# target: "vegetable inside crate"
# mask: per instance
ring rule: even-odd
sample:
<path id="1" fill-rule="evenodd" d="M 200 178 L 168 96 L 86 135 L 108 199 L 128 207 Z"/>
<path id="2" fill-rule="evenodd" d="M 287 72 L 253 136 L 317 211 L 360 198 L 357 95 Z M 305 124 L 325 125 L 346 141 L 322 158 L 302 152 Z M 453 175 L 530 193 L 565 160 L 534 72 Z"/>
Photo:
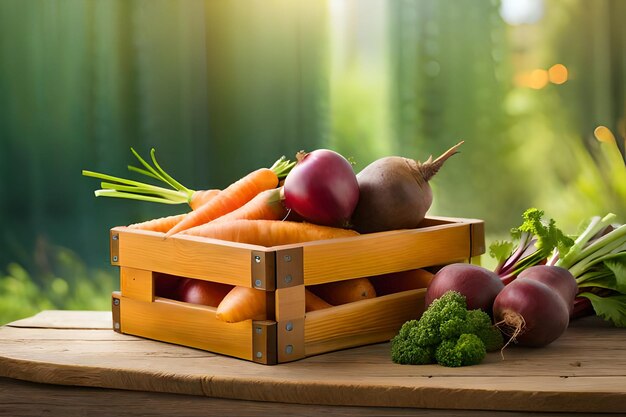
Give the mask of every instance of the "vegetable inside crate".
<path id="1" fill-rule="evenodd" d="M 421 228 L 366 234 L 358 236 L 290 245 L 266 247 L 177 234 L 166 239 L 162 233 L 119 227 L 111 229 L 111 261 L 120 268 L 121 293 L 114 293 L 114 321 L 119 332 L 201 349 L 265 364 L 288 362 L 331 351 L 387 341 L 393 337 L 404 322 L 419 317 L 423 311 L 425 288 L 432 274 L 427 269 L 454 262 L 467 261 L 484 252 L 483 222 L 477 219 L 426 218 Z M 202 280 L 211 287 L 230 290 L 236 287 L 260 295 L 265 304 L 264 315 L 231 323 L 218 319 L 218 307 L 183 301 L 179 295 L 166 294 L 167 285 L 175 281 L 185 287 Z M 335 301 L 324 308 L 306 311 L 307 295 L 317 289 L 347 286 L 365 279 L 373 286 L 376 296 L 339 304 Z"/>

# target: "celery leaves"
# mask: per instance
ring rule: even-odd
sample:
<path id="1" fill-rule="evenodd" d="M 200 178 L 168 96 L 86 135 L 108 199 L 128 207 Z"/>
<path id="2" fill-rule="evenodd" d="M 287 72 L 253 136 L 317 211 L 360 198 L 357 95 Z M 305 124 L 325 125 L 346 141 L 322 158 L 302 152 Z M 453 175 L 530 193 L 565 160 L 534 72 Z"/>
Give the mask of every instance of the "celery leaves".
<path id="1" fill-rule="evenodd" d="M 616 327 L 626 327 L 626 295 L 622 294 L 614 295 L 606 297 L 601 297 L 595 294 L 589 292 L 579 293 L 579 296 L 589 299 L 596 314 L 604 319 L 612 322 Z"/>
<path id="2" fill-rule="evenodd" d="M 575 242 L 557 228 L 554 220 L 550 219 L 547 223 L 543 221 L 544 212 L 536 208 L 529 208 L 523 214 L 523 222 L 519 227 L 511 229 L 510 233 L 513 241 L 495 242 L 489 248 L 491 256 L 497 259 L 499 263 L 495 269 L 505 283 L 511 282 L 518 274 L 529 267 L 543 263 L 555 250 L 564 255 Z"/>

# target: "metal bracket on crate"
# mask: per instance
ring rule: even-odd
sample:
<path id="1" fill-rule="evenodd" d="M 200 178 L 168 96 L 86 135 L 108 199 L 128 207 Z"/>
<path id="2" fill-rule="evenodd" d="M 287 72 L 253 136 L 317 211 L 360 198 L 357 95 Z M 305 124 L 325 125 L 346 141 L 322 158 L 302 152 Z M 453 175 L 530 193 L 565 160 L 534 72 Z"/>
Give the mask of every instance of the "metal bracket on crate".
<path id="1" fill-rule="evenodd" d="M 257 289 L 272 291 L 276 289 L 275 274 L 275 252 L 251 251 L 251 287 Z"/>
<path id="2" fill-rule="evenodd" d="M 297 247 L 289 249 L 279 250 L 276 253 L 276 288 L 288 288 L 304 284 L 303 259 L 303 251 L 302 247 Z"/>
<path id="3" fill-rule="evenodd" d="M 120 314 L 121 302 L 121 293 L 116 291 L 112 293 L 112 322 L 113 330 L 121 334 L 121 318 Z"/>
<path id="4" fill-rule="evenodd" d="M 277 363 L 276 340 L 276 322 L 272 321 L 253 321 L 252 329 L 253 333 L 252 341 L 253 351 L 253 361 L 264 364 L 272 365 Z"/>
<path id="5" fill-rule="evenodd" d="M 305 357 L 304 340 L 304 317 L 300 317 L 277 322 L 277 358 L 279 363 L 294 361 Z"/>
<path id="6" fill-rule="evenodd" d="M 112 230 L 111 229 L 110 236 L 110 244 L 111 264 L 114 265 L 119 265 L 119 232 Z"/>

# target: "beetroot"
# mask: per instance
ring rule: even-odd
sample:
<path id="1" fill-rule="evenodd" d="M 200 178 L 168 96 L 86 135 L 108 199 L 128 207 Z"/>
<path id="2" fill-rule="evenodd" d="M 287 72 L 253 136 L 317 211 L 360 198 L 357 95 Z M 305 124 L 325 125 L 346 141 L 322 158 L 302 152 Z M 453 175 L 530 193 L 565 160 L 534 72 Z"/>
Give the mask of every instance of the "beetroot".
<path id="1" fill-rule="evenodd" d="M 521 345 L 537 347 L 548 345 L 562 335 L 568 326 L 576 291 L 576 281 L 568 270 L 553 266 L 539 265 L 527 269 L 522 273 L 511 283 L 506 286 L 495 299 L 493 309 L 495 321 L 499 328 L 514 341 Z"/>
<path id="2" fill-rule="evenodd" d="M 566 269 L 555 266 L 537 265 L 529 268 L 523 271 L 518 275 L 517 279 L 529 279 L 539 281 L 553 288 L 561 297 L 568 307 L 568 310 L 571 316 L 574 305 L 574 300 L 578 290 L 576 281 L 570 272 Z"/>
<path id="3" fill-rule="evenodd" d="M 496 273 L 485 268 L 476 265 L 461 263 L 447 265 L 438 271 L 433 278 L 428 287 L 425 298 L 425 306 L 427 307 L 436 299 L 440 297 L 447 291 L 452 290 L 460 293 L 466 297 L 468 310 L 480 309 L 490 314 L 492 313 L 492 306 L 495 298 L 504 287 L 504 285 Z"/>
<path id="4" fill-rule="evenodd" d="M 399 229 L 416 228 L 424 218 L 433 201 L 432 191 L 428 182 L 438 171 L 446 160 L 457 152 L 457 148 L 464 142 L 460 142 L 433 161 L 431 156 L 424 164 L 412 159 L 395 156 L 378 159 L 367 166 L 357 174 L 359 190 L 359 200 L 352 216 L 352 222 L 354 229 L 361 233 L 367 233 Z"/>

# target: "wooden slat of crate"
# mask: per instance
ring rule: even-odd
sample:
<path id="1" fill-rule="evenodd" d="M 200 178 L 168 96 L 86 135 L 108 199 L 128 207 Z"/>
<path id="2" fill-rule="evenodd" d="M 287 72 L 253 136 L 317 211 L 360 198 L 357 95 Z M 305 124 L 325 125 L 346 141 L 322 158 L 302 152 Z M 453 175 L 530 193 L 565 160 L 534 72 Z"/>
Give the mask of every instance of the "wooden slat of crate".
<path id="1" fill-rule="evenodd" d="M 120 290 L 125 297 L 134 299 L 139 301 L 152 302 L 154 298 L 154 288 L 153 273 L 154 272 L 127 267 L 120 267 Z"/>
<path id="2" fill-rule="evenodd" d="M 393 231 L 323 242 L 312 242 L 303 245 L 303 272 L 305 285 L 313 285 L 327 282 L 360 277 L 365 277 L 459 261 L 467 260 L 472 256 L 471 237 L 471 229 L 474 223 L 453 222 L 417 229 Z"/>
<path id="3" fill-rule="evenodd" d="M 235 323 L 226 323 L 215 318 L 215 308 L 179 302 L 166 299 L 156 298 L 154 302 L 144 302 L 120 296 L 120 332 L 200 349 L 253 361 L 253 324 L 251 320 Z"/>
<path id="4" fill-rule="evenodd" d="M 305 319 L 304 329 L 305 357 L 342 349 L 387 341 L 396 335 L 402 324 L 409 320 L 419 318 L 424 310 L 424 298 L 426 289 L 417 289 L 383 296 L 307 313 Z"/>
<path id="5" fill-rule="evenodd" d="M 235 285 L 251 287 L 252 275 L 252 258 L 256 252 L 263 258 L 267 255 L 273 257 L 273 253 L 265 251 L 262 247 L 187 236 L 173 236 L 165 239 L 163 234 L 154 232 L 134 230 L 123 227 L 112 228 L 112 241 L 116 241 L 117 248 L 112 243 L 112 250 L 117 250 L 117 254 L 112 254 L 112 264 L 136 269 L 147 270 Z M 258 251 L 251 250 L 258 247 Z"/>
<path id="6" fill-rule="evenodd" d="M 305 358 L 304 341 L 305 299 L 305 287 L 299 282 L 300 285 L 290 286 L 283 288 L 278 288 L 275 292 L 275 299 L 277 330 L 277 337 L 276 341 L 277 349 L 277 362 L 282 363 Z"/>

